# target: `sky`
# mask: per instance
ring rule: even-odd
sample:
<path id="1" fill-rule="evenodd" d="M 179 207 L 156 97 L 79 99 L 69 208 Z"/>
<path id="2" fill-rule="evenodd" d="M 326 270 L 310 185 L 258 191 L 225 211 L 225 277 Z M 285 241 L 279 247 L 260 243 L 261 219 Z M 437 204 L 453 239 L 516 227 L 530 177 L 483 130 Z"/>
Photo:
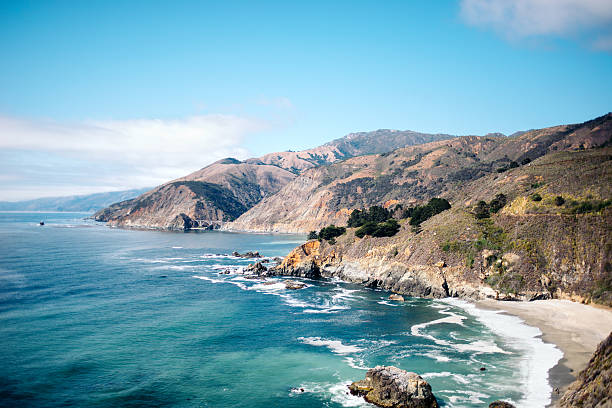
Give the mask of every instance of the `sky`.
<path id="1" fill-rule="evenodd" d="M 274 151 L 297 150 L 314 147 L 352 132 L 387 128 L 462 135 L 517 131 L 588 120 L 612 111 L 612 0 L 512 0 L 366 1 L 100 1 L 0 1 L 0 200 L 16 200 L 153 186 L 187 174 L 224 157 L 247 158 Z"/>

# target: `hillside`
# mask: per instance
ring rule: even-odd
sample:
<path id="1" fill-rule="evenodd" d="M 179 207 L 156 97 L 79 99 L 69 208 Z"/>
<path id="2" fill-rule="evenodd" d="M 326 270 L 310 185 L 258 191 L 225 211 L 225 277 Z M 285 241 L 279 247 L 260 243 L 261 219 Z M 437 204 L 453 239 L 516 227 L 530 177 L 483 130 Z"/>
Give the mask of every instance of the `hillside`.
<path id="1" fill-rule="evenodd" d="M 117 202 L 134 198 L 151 189 L 149 188 L 142 188 L 122 191 L 118 191 L 81 195 L 58 197 L 50 197 L 31 200 L 11 202 L 0 202 L 0 211 L 49 211 L 72 212 L 93 212 Z"/>
<path id="2" fill-rule="evenodd" d="M 412 229 L 406 219 L 400 220 L 401 230 L 393 237 L 355 237 L 355 228 L 350 228 L 332 244 L 326 241 L 310 241 L 304 246 L 296 248 L 285 260 L 278 272 L 282 274 L 335 276 L 351 281 L 410 295 L 435 297 L 456 296 L 479 298 L 486 297 L 526 299 L 554 297 L 612 305 L 612 270 L 610 260 L 612 245 L 610 226 L 612 222 L 612 146 L 581 151 L 556 152 L 542 157 L 527 165 L 499 174 L 491 174 L 469 183 L 448 196 L 453 207 L 421 223 L 421 231 Z M 490 201 L 500 192 L 507 197 L 507 204 L 497 213 L 482 219 L 475 218 L 474 205 L 478 200 Z M 566 201 L 560 205 L 555 201 L 559 195 Z M 536 193 L 542 198 L 538 201 L 532 200 Z"/>
<path id="3" fill-rule="evenodd" d="M 265 197 L 275 193 L 296 175 L 277 166 L 248 164 L 232 159 L 223 159 L 182 178 L 171 181 L 131 200 L 120 202 L 97 212 L 94 216 L 97 221 L 107 221 L 111 226 L 145 228 L 158 228 L 174 230 L 181 230 L 193 228 L 215 228 L 222 222 L 234 219 Z"/>
<path id="4" fill-rule="evenodd" d="M 216 228 L 225 222 L 234 220 L 263 199 L 272 195 L 303 171 L 318 166 L 333 163 L 357 155 L 378 153 L 410 145 L 449 138 L 453 136 L 440 134 L 426 134 L 409 131 L 379 130 L 374 132 L 366 132 L 348 135 L 319 147 L 298 152 L 282 152 L 268 154 L 258 158 L 248 159 L 243 162 L 231 158 L 223 159 L 189 175 L 162 185 L 134 199 L 113 204 L 95 214 L 95 219 L 118 227 L 152 228 L 176 230 L 185 230 L 193 228 Z"/>
<path id="5" fill-rule="evenodd" d="M 376 205 L 413 204 L 437 196 L 450 197 L 466 183 L 530 161 L 551 152 L 566 150 L 586 149 L 607 143 L 612 133 L 612 114 L 582 124 L 558 126 L 521 133 L 514 137 L 487 136 L 481 137 L 471 136 L 439 141 L 398 149 L 390 153 L 356 157 L 305 171 L 276 194 L 265 199 L 224 228 L 249 231 L 294 232 L 308 232 L 329 224 L 344 225 L 352 210 Z"/>

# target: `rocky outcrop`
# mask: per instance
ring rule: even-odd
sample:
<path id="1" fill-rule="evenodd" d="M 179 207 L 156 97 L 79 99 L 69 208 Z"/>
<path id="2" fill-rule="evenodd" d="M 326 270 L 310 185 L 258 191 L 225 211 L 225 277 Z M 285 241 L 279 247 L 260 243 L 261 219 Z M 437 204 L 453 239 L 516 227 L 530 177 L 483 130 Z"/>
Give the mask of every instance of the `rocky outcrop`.
<path id="1" fill-rule="evenodd" d="M 321 261 L 319 251 L 321 244 L 318 240 L 311 240 L 299 246 L 290 252 L 276 268 L 270 270 L 270 274 L 275 275 L 280 275 L 301 277 L 313 279 L 317 279 L 321 277 L 320 269 Z"/>
<path id="2" fill-rule="evenodd" d="M 263 262 L 255 262 L 257 263 L 249 264 L 243 271 L 251 274 L 261 275 L 264 274 L 268 271 L 268 268 L 261 263 Z"/>
<path id="3" fill-rule="evenodd" d="M 586 367 L 578 376 L 575 382 L 570 385 L 568 389 L 558 403 L 559 408 L 581 407 L 582 408 L 608 408 L 612 407 L 612 332 L 610 335 L 600 344 Z"/>
<path id="4" fill-rule="evenodd" d="M 393 408 L 437 408 L 438 404 L 432 392 L 431 387 L 425 380 L 415 373 L 405 371 L 393 366 L 378 366 L 368 371 L 364 380 L 353 382 L 349 387 L 350 392 L 355 395 L 363 396 L 365 400 L 380 407 Z"/>

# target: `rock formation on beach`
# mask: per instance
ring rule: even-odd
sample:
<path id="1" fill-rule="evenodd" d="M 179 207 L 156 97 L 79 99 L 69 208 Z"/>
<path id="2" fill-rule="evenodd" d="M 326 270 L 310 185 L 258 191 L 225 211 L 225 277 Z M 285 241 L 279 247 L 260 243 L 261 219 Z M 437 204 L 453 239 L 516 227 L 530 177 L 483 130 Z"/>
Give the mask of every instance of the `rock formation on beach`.
<path id="1" fill-rule="evenodd" d="M 367 371 L 365 380 L 354 382 L 349 385 L 350 392 L 355 395 L 363 396 L 365 400 L 380 407 L 393 408 L 437 408 L 438 404 L 432 392 L 431 387 L 425 380 L 415 373 L 405 371 L 393 366 L 377 366 Z"/>
<path id="2" fill-rule="evenodd" d="M 612 407 L 612 332 L 601 344 L 600 344 L 586 367 L 578 376 L 575 382 L 571 384 L 557 405 L 561 408 L 579 407 L 584 408 L 608 408 Z"/>

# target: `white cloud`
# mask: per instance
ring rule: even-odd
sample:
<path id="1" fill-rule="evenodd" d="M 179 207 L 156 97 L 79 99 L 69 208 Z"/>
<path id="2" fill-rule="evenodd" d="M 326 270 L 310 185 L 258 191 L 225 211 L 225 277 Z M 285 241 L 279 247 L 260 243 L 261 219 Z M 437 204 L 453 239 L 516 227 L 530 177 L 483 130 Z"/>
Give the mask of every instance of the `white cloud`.
<path id="1" fill-rule="evenodd" d="M 593 46 L 599 35 L 597 31 L 610 31 L 612 23 L 612 0 L 461 0 L 461 17 L 470 24 L 494 29 L 510 38 L 521 38 L 537 36 L 563 36 L 586 35 Z"/>
<path id="2" fill-rule="evenodd" d="M 22 180 L 11 187 L 9 179 L 0 180 L 1 199 L 20 199 L 18 191 L 23 191 L 23 183 L 30 184 L 40 180 L 35 190 L 40 195 L 57 195 L 53 189 L 65 193 L 70 190 L 69 185 L 86 186 L 87 192 L 108 190 L 111 185 L 114 189 L 153 186 L 177 177 L 181 177 L 214 161 L 226 157 L 247 158 L 249 152 L 241 146 L 245 137 L 250 134 L 265 129 L 268 125 L 261 120 L 231 115 L 204 115 L 172 120 L 150 119 L 92 121 L 65 123 L 0 116 L 0 151 L 4 162 L 1 166 L 1 174 Z M 25 198 L 30 198 L 31 194 L 23 194 Z"/>

